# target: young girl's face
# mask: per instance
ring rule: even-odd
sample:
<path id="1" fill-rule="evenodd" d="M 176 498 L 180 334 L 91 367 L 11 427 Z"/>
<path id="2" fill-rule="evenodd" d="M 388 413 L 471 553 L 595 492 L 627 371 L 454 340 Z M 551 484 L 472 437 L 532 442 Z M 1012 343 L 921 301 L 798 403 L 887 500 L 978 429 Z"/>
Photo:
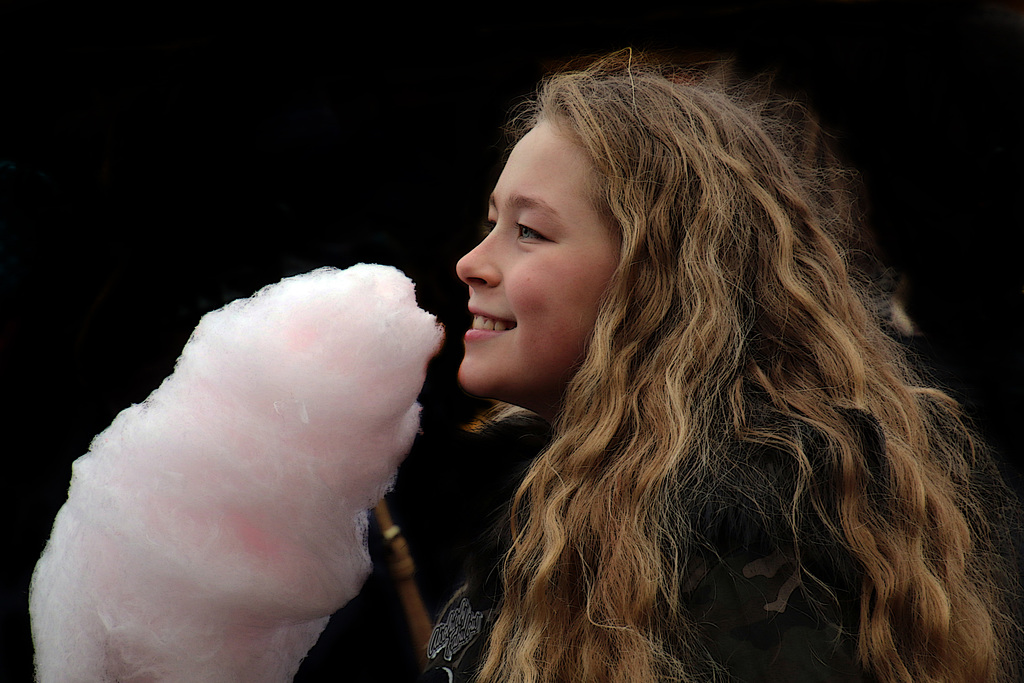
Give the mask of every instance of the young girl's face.
<path id="1" fill-rule="evenodd" d="M 468 393 L 512 403 L 529 409 L 550 420 L 557 412 L 564 388 L 583 353 L 596 319 L 600 299 L 618 262 L 619 241 L 588 195 L 589 162 L 582 150 L 560 134 L 550 124 L 543 123 L 532 130 L 515 146 L 491 196 L 488 220 L 492 229 L 482 242 L 458 262 L 457 274 L 469 287 L 469 309 L 475 319 L 465 338 L 465 355 L 459 373 L 460 384 Z"/>

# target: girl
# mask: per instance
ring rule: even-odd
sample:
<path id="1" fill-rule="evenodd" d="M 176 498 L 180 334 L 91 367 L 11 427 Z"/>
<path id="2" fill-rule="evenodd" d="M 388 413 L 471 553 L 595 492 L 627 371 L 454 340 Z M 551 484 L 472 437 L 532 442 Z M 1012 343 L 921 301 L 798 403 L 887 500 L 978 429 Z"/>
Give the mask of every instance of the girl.
<path id="1" fill-rule="evenodd" d="M 640 65 L 631 52 L 548 78 L 530 108 L 514 119 L 515 144 L 489 201 L 489 234 L 457 264 L 473 316 L 459 378 L 467 392 L 513 404 L 492 420 L 489 436 L 524 444 L 524 433 L 545 438 L 539 454 L 530 458 L 492 541 L 437 624 L 427 652 L 432 661 L 423 680 L 530 681 L 778 680 L 783 681 L 1010 681 L 1017 656 L 1010 608 L 1010 566 L 998 552 L 1006 543 L 1003 487 L 952 400 L 916 377 L 898 346 L 886 336 L 865 284 L 853 274 L 852 196 L 810 129 L 793 126 L 798 116 L 768 116 L 769 100 L 741 97 L 704 72 Z"/>

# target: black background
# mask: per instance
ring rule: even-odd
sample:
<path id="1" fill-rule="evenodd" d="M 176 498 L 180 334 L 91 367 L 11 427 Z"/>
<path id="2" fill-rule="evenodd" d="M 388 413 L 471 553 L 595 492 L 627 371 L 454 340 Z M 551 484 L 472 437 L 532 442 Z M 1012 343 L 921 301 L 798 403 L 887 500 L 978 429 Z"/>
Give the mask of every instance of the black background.
<path id="1" fill-rule="evenodd" d="M 1021 236 L 1024 227 L 1024 23 L 1012 8 L 961 2 L 677 2 L 586 12 L 501 5 L 458 10 L 403 10 L 390 4 L 339 11 L 339 3 L 244 6 L 220 2 L 54 2 L 27 0 L 0 8 L 0 446 L 5 558 L 0 564 L 0 680 L 31 680 L 26 586 L 67 486 L 71 464 L 119 410 L 144 399 L 169 371 L 199 316 L 275 280 L 322 265 L 346 266 L 362 261 L 396 264 L 417 281 L 419 302 L 447 323 L 450 342 L 433 365 L 424 394 L 425 424 L 467 420 L 479 406 L 453 383 L 466 319 L 464 289 L 454 276 L 454 262 L 473 244 L 498 155 L 499 127 L 510 103 L 530 90 L 546 67 L 566 57 L 632 46 L 736 54 L 744 68 L 776 67 L 783 82 L 805 93 L 841 138 L 845 155 L 864 173 L 872 206 L 871 221 L 888 258 L 911 282 L 910 309 L 925 334 L 923 348 L 954 392 L 963 399 L 1013 471 L 1024 453 L 1019 421 L 1024 407 L 1024 307 Z M 381 680 L 400 680 L 409 665 L 380 609 L 377 622 L 351 635 L 340 617 L 303 668 L 299 680 Z M 375 599 L 375 576 L 361 602 Z"/>

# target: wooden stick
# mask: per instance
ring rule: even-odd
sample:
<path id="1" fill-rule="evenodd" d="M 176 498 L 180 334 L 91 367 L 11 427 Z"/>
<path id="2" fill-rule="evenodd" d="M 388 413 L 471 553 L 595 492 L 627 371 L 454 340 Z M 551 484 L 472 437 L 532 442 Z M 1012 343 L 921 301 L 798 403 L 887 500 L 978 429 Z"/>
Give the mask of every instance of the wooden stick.
<path id="1" fill-rule="evenodd" d="M 426 609 L 415 580 L 415 563 L 400 529 L 392 520 L 386 501 L 382 499 L 375 509 L 375 514 L 387 551 L 389 569 L 405 613 L 413 648 L 417 654 L 421 666 L 425 666 L 427 646 L 433 627 L 432 621 Z"/>

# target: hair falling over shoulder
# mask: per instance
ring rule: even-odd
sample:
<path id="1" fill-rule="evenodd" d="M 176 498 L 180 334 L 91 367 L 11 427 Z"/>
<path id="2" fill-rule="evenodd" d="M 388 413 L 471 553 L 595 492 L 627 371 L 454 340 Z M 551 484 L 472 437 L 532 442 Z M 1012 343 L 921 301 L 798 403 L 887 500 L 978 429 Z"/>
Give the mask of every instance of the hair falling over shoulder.
<path id="1" fill-rule="evenodd" d="M 764 526 L 799 553 L 809 545 L 804 530 L 813 528 L 850 563 L 859 596 L 858 657 L 864 669 L 881 682 L 1010 681 L 1020 654 L 1011 613 L 1012 566 L 1003 556 L 1003 521 L 994 501 L 1009 500 L 987 455 L 951 399 L 916 376 L 899 345 L 886 336 L 865 280 L 851 266 L 860 256 L 854 179 L 834 164 L 812 117 L 795 104 L 715 75 L 716 69 L 670 69 L 628 52 L 546 78 L 531 108 L 514 121 L 524 132 L 541 120 L 551 123 L 587 151 L 595 169 L 594 198 L 621 229 L 621 261 L 607 293 L 586 355 L 568 388 L 551 443 L 534 463 L 513 502 L 513 543 L 503 566 L 504 599 L 479 680 L 502 682 L 704 680 L 715 675 L 680 600 L 682 568 L 707 544 L 696 521 L 708 504 L 708 492 L 735 486 L 730 472 L 768 467 L 757 455 L 767 449 L 781 456 L 789 484 L 777 510 L 763 508 Z M 805 584 L 818 580 L 805 566 Z"/>

